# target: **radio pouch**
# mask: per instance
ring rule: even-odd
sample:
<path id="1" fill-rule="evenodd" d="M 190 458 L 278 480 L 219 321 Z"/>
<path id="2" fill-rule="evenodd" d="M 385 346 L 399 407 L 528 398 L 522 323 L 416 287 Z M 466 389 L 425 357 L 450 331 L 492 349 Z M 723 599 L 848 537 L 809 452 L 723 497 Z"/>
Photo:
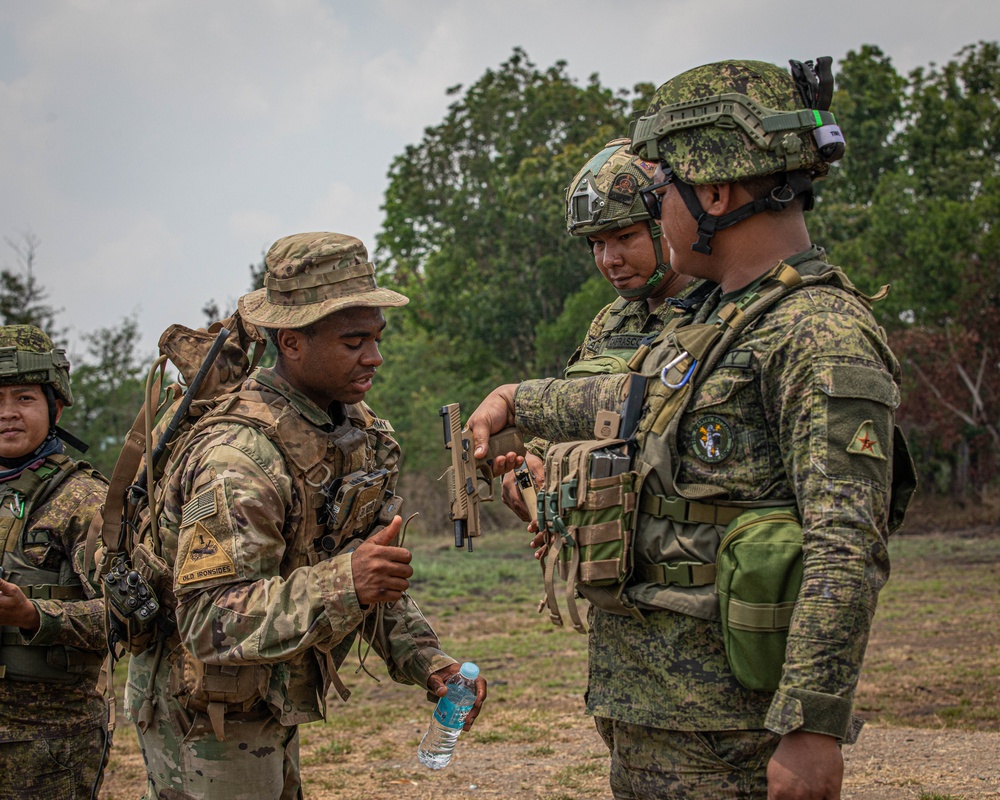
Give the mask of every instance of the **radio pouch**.
<path id="1" fill-rule="evenodd" d="M 784 662 L 788 631 L 802 579 L 802 528 L 794 508 L 772 508 L 749 509 L 730 522 L 718 550 L 716 584 L 719 599 L 725 649 L 731 669 L 740 683 L 751 690 L 774 691 L 778 688 Z"/>
<path id="2" fill-rule="evenodd" d="M 623 439 L 568 442 L 550 446 L 545 462 L 546 490 L 538 493 L 538 527 L 545 532 L 542 563 L 544 573 L 545 595 L 539 610 L 547 606 L 552 624 L 563 625 L 555 589 L 555 572 L 566 582 L 565 597 L 568 613 L 577 632 L 586 632 L 576 605 L 576 586 L 605 587 L 620 594 L 631 571 L 631 547 L 638 475 L 632 470 Z"/>

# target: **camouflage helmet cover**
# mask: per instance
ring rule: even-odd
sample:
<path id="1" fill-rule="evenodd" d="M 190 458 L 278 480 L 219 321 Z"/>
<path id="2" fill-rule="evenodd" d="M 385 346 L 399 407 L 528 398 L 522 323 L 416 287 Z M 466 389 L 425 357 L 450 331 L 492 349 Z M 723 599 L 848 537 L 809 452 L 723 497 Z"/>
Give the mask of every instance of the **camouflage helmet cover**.
<path id="1" fill-rule="evenodd" d="M 9 325 L 0 327 L 0 385 L 49 385 L 66 406 L 72 405 L 73 401 L 70 383 L 69 368 L 70 364 L 63 348 L 56 348 L 49 336 L 34 325 Z"/>
<path id="2" fill-rule="evenodd" d="M 239 299 L 239 310 L 243 319 L 252 324 L 268 328 L 301 329 L 337 311 L 352 307 L 398 307 L 409 303 L 408 298 L 394 291 L 377 287 L 374 264 L 369 260 L 367 250 L 359 239 L 345 234 L 322 232 L 293 234 L 276 241 L 266 254 L 264 288 L 245 295 Z"/>
<path id="3" fill-rule="evenodd" d="M 830 165 L 821 158 L 811 132 L 822 126 L 836 124 L 831 112 L 806 108 L 791 73 L 767 62 L 740 60 L 719 62 L 694 68 L 668 81 L 657 90 L 645 115 L 638 120 L 633 131 L 633 151 L 643 157 L 667 162 L 680 180 L 692 184 L 725 183 L 792 170 L 808 170 L 814 178 L 827 174 Z"/>
<path id="4" fill-rule="evenodd" d="M 620 138 L 609 142 L 585 164 L 573 179 L 566 192 L 566 223 L 568 232 L 575 236 L 587 236 L 607 230 L 622 228 L 651 219 L 642 201 L 640 190 L 650 185 L 657 165 L 644 160 L 629 152 L 630 139 Z"/>

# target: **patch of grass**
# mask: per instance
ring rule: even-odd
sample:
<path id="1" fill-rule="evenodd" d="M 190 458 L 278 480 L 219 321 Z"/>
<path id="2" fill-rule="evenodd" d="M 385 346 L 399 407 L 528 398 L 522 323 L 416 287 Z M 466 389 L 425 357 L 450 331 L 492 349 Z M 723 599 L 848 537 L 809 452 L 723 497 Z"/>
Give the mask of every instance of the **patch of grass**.
<path id="1" fill-rule="evenodd" d="M 603 774 L 607 772 L 607 764 L 603 762 L 591 761 L 565 768 L 561 770 L 556 774 L 555 779 L 560 786 L 568 788 L 580 788 L 582 785 L 582 779 L 595 776 L 599 774 Z"/>
<path id="2" fill-rule="evenodd" d="M 303 755 L 301 760 L 303 764 L 323 764 L 330 760 L 338 760 L 342 757 L 351 753 L 355 750 L 351 742 L 340 739 L 328 739 L 323 743 L 311 749 L 308 755 Z"/>
<path id="3" fill-rule="evenodd" d="M 997 690 L 1000 674 L 1000 634 L 995 625 L 995 610 L 999 594 L 995 575 L 1000 561 L 1000 537 L 975 537 L 942 536 L 898 536 L 890 542 L 891 578 L 881 593 L 857 695 L 857 708 L 865 718 L 888 724 L 980 730 L 1000 730 L 1000 697 Z"/>

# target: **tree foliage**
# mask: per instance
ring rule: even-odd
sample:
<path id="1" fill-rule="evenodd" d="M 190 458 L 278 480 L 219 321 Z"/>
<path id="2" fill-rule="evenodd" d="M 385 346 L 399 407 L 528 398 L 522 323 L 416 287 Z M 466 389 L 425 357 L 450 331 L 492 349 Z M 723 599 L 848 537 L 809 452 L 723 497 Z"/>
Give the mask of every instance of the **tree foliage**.
<path id="1" fill-rule="evenodd" d="M 591 273 L 585 249 L 565 235 L 562 204 L 565 188 L 585 156 L 625 130 L 629 109 L 625 95 L 602 87 L 595 75 L 582 87 L 567 75 L 565 61 L 541 71 L 517 48 L 510 59 L 468 88 L 453 86 L 447 93 L 457 98 L 441 125 L 426 129 L 422 142 L 408 147 L 391 165 L 385 203 L 386 221 L 377 245 L 384 267 L 405 290 L 421 299 L 418 323 L 464 349 L 479 378 L 510 377 L 534 361 L 534 326 L 558 317 L 566 297 L 574 292 Z"/>
<path id="2" fill-rule="evenodd" d="M 549 329 L 565 313 L 567 302 L 595 271 L 586 245 L 566 235 L 563 204 L 566 187 L 585 160 L 611 139 L 625 135 L 633 97 L 643 106 L 653 87 L 643 83 L 630 92 L 605 89 L 594 74 L 582 86 L 568 75 L 565 61 L 540 70 L 520 48 L 508 60 L 467 88 L 456 85 L 447 91 L 455 99 L 441 124 L 426 129 L 420 143 L 408 146 L 391 164 L 384 208 L 386 220 L 376 245 L 382 272 L 413 300 L 408 308 L 392 313 L 385 353 L 391 357 L 374 397 L 405 439 L 411 461 L 426 417 L 444 402 L 472 402 L 498 383 L 558 371 L 577 343 L 569 336 L 545 339 L 547 347 L 557 342 L 561 352 L 538 351 L 538 332 Z M 586 306 L 572 305 L 579 317 L 574 326 L 581 333 L 596 311 L 614 296 L 609 291 L 598 298 L 590 287 Z"/>
<path id="3" fill-rule="evenodd" d="M 834 106 L 848 141 L 848 154 L 823 188 L 813 228 L 830 247 L 834 260 L 846 265 L 864 288 L 873 292 L 881 283 L 892 283 L 889 297 L 875 307 L 905 368 L 905 395 L 899 418 L 913 434 L 932 483 L 943 453 L 952 461 L 948 468 L 953 486 L 981 486 L 998 474 L 996 429 L 1000 426 L 1000 329 L 996 312 L 1000 302 L 1000 99 L 1000 49 L 996 43 L 982 42 L 965 47 L 948 64 L 915 69 L 904 80 L 877 48 L 868 46 L 849 54 L 841 66 Z"/>
<path id="4" fill-rule="evenodd" d="M 81 363 L 73 368 L 71 374 L 75 404 L 65 410 L 60 425 L 91 446 L 85 457 L 107 475 L 111 474 L 123 441 L 143 402 L 147 369 L 152 361 L 139 351 L 140 332 L 138 318 L 134 315 L 123 319 L 119 324 L 84 334 L 86 354 Z"/>
<path id="5" fill-rule="evenodd" d="M 4 236 L 4 241 L 17 256 L 17 268 L 13 269 L 5 266 L 0 272 L 0 321 L 4 325 L 28 324 L 37 326 L 44 331 L 58 344 L 64 340 L 64 331 L 56 328 L 56 318 L 59 311 L 48 303 L 48 292 L 37 279 L 34 270 L 40 239 L 31 232 L 22 232 L 17 239 Z"/>

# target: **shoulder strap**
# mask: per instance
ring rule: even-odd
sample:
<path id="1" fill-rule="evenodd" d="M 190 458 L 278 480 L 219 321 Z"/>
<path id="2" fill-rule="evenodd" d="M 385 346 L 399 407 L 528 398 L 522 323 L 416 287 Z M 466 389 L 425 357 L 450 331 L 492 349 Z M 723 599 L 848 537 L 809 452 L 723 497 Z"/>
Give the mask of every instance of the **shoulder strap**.
<path id="1" fill-rule="evenodd" d="M 51 466 L 51 471 L 43 478 L 44 482 L 39 492 L 31 504 L 36 507 L 41 505 L 48 500 L 63 481 L 72 474 L 78 471 L 85 471 L 92 475 L 97 473 L 87 462 L 77 461 L 63 454 L 56 454 L 48 457 L 43 468 Z"/>
<path id="2" fill-rule="evenodd" d="M 34 470 L 26 470 L 16 479 L 10 483 L 9 487 L 24 496 L 20 503 L 20 513 L 16 515 L 11 525 L 0 528 L 0 551 L 13 551 L 21 534 L 35 509 L 43 504 L 69 475 L 83 467 L 90 466 L 76 461 L 63 454 L 54 454 L 47 457 L 41 466 Z"/>

